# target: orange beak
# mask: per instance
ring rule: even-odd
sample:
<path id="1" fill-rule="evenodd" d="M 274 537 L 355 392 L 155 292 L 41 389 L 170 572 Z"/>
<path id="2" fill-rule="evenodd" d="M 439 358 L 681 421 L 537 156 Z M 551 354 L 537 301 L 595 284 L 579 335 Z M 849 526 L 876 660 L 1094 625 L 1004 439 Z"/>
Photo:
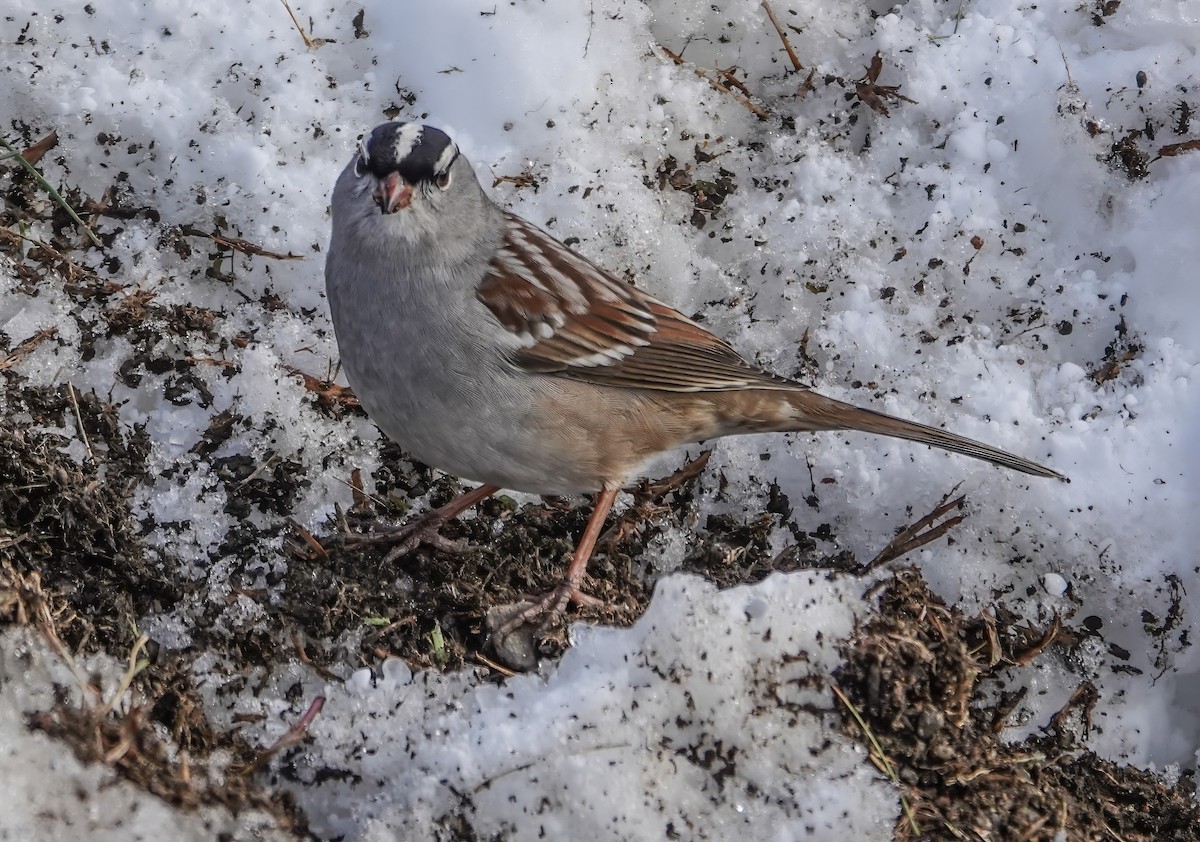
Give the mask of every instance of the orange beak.
<path id="1" fill-rule="evenodd" d="M 378 185 L 374 193 L 374 197 L 380 209 L 383 214 L 392 214 L 399 210 L 409 207 L 412 201 L 413 189 L 399 174 L 391 171 Z"/>

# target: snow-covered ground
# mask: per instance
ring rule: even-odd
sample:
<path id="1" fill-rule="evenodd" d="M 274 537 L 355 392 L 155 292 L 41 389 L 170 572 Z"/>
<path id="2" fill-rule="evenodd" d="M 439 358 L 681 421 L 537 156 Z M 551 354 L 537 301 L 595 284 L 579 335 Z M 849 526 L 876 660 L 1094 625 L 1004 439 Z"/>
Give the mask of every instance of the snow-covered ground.
<path id="1" fill-rule="evenodd" d="M 771 480 L 796 502 L 816 493 L 819 510 L 796 507 L 801 529 L 830 522 L 840 544 L 866 558 L 961 479 L 971 507 L 954 544 L 928 547 L 914 558 L 940 595 L 973 611 L 997 600 L 1038 624 L 1058 612 L 1098 632 L 1071 663 L 1045 658 L 1020 715 L 1026 730 L 1039 728 L 1085 678 L 1101 690 L 1090 746 L 1104 756 L 1143 765 L 1194 767 L 1200 747 L 1200 653 L 1196 652 L 1200 481 L 1200 151 L 1156 157 L 1160 147 L 1200 137 L 1200 7 L 1178 0 L 1127 3 L 1105 18 L 1102 3 L 773 3 L 805 70 L 796 73 L 759 2 L 445 2 L 292 4 L 316 45 L 306 48 L 282 3 L 7 0 L 0 22 L 0 131 L 18 147 L 56 128 L 61 143 L 40 165 L 52 181 L 97 197 L 116 185 L 121 206 L 157 210 L 126 221 L 91 269 L 170 303 L 212 307 L 226 365 L 200 369 L 212 401 L 163 398 L 167 373 L 145 372 L 135 389 L 118 375 L 129 348 L 117 337 L 85 351 L 64 290 L 47 284 L 31 296 L 0 260 L 0 327 L 13 346 L 51 325 L 60 331 L 19 365 L 28 380 L 111 395 L 127 425 L 148 425 L 153 483 L 134 491 L 135 514 L 158 525 L 148 535 L 238 628 L 272 622 L 258 607 L 233 598 L 219 549 L 231 525 L 223 486 L 192 448 L 217 413 L 231 409 L 250 420 L 218 452 L 294 460 L 308 476 L 291 514 L 314 529 L 351 496 L 344 478 L 378 464 L 379 435 L 368 421 L 327 419 L 286 365 L 321 375 L 337 362 L 322 280 L 330 187 L 362 132 L 390 117 L 425 119 L 452 132 L 484 180 L 529 174 L 538 187 L 499 183 L 492 195 L 597 261 L 705 322 L 767 368 L 810 381 L 826 394 L 949 428 L 1041 461 L 1071 476 L 1071 485 L 1029 478 L 917 446 L 855 435 L 753 437 L 719 442 L 708 471 L 731 485 L 704 482 L 703 510 L 761 511 Z M 576 646 L 560 663 L 497 688 L 468 674 L 412 673 L 398 661 L 332 686 L 298 665 L 261 677 L 236 700 L 212 692 L 210 717 L 267 712 L 264 742 L 278 736 L 317 692 L 329 698 L 297 760 L 292 788 L 320 834 L 415 839 L 451 804 L 470 799 L 477 835 L 661 838 L 670 826 L 687 838 L 888 839 L 898 800 L 842 738 L 808 710 L 837 661 L 836 643 L 866 611 L 861 584 L 796 574 L 720 594 L 694 578 L 665 579 L 647 615 L 631 630 L 576 629 Z M 239 255 L 210 278 L 208 256 L 175 248 L 160 235 L 166 224 L 219 230 L 303 260 L 284 262 Z M 697 227 L 694 193 L 672 189 L 668 176 L 688 164 L 693 181 L 735 183 L 716 214 Z M 734 67 L 767 119 L 668 58 L 659 44 L 711 74 Z M 883 58 L 878 84 L 901 86 L 885 117 L 851 96 L 876 52 Z M 189 616 L 157 615 L 144 626 L 167 647 L 187 644 Z M 212 357 L 212 339 L 163 337 L 164 355 Z M 707 750 L 737 754 L 719 791 L 701 760 Z M 45 752 L 9 717 L 0 726 L 15 752 Z M 222 685 L 222 663 L 201 662 L 205 685 Z M 53 790 L 63 769 L 28 765 Z M 284 565 L 277 538 L 263 541 L 269 565 Z"/>

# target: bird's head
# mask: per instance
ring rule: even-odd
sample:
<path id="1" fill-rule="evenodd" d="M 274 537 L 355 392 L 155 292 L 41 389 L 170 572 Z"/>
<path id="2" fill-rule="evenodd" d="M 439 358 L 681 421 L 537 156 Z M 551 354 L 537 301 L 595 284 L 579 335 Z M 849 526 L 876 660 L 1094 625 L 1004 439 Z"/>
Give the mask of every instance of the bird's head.
<path id="1" fill-rule="evenodd" d="M 471 166 L 450 136 L 438 128 L 414 122 L 395 121 L 381 124 L 366 135 L 339 178 L 333 194 L 334 226 L 346 230 L 348 237 L 373 238 L 418 244 L 435 238 L 452 250 L 454 241 L 471 235 L 471 231 L 489 212 L 489 206 Z"/>
<path id="2" fill-rule="evenodd" d="M 431 199 L 450 190 L 454 180 L 454 166 L 460 156 L 458 147 L 446 133 L 434 127 L 410 122 L 389 122 L 376 127 L 362 141 L 350 168 L 370 194 L 381 213 L 392 214 L 409 208 L 413 203 Z"/>

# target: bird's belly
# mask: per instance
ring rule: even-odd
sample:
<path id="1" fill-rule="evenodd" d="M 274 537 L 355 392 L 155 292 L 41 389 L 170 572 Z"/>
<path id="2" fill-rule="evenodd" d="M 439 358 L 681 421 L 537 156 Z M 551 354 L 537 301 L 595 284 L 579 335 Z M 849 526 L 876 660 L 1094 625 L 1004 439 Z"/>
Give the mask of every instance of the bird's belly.
<path id="1" fill-rule="evenodd" d="M 411 457 L 458 477 L 526 493 L 562 495 L 598 491 L 604 480 L 586 460 L 552 446 L 544 439 L 528 384 L 482 361 L 454 357 L 433 361 L 417 352 L 384 368 L 378 355 L 342 359 L 350 383 L 370 418 Z M 455 368 L 472 370 L 470 376 L 452 376 Z"/>

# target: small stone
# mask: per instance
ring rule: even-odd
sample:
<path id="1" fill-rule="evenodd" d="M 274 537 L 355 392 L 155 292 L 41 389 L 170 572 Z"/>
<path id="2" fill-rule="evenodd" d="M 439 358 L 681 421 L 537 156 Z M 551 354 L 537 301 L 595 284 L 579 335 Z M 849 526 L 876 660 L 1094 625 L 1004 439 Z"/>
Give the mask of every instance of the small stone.
<path id="1" fill-rule="evenodd" d="M 537 652 L 535 642 L 536 625 L 524 624 L 505 634 L 500 634 L 499 630 L 507 623 L 532 606 L 526 601 L 497 606 L 488 610 L 485 616 L 485 627 L 489 635 L 491 646 L 496 657 L 502 664 L 516 671 L 525 672 L 533 670 L 537 665 Z"/>
<path id="2" fill-rule="evenodd" d="M 916 731 L 919 737 L 923 739 L 928 740 L 943 728 L 945 719 L 942 712 L 934 708 L 927 708 L 921 712 L 916 724 Z"/>

